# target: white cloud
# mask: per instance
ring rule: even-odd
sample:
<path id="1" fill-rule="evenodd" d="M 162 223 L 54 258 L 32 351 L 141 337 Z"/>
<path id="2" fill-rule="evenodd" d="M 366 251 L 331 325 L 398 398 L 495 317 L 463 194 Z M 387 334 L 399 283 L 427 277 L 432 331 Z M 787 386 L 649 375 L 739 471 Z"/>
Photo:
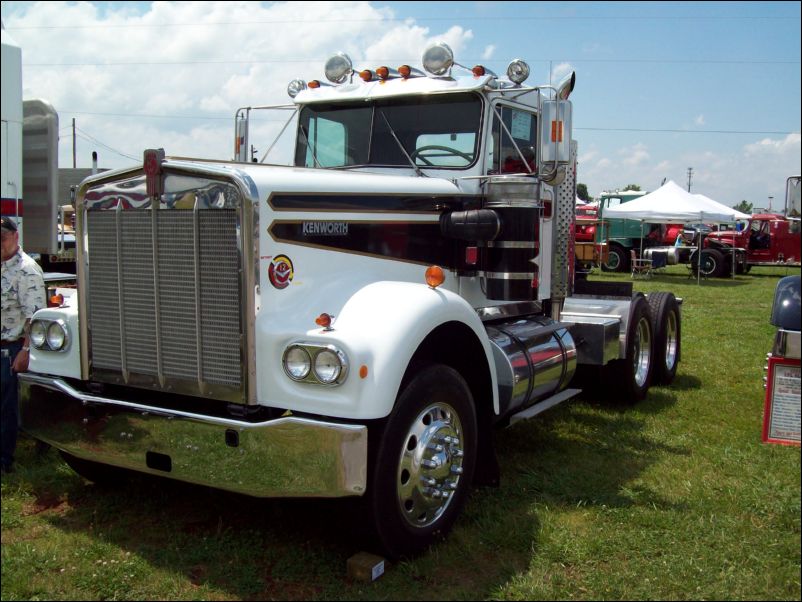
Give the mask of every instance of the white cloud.
<path id="1" fill-rule="evenodd" d="M 446 25 L 443 29 L 423 27 L 412 20 L 394 21 L 395 12 L 368 2 L 293 2 L 261 3 L 232 1 L 224 2 L 196 2 L 110 3 L 101 11 L 96 4 L 51 2 L 17 5 L 16 10 L 4 11 L 4 23 L 23 50 L 24 98 L 47 98 L 60 113 L 63 128 L 75 116 L 80 129 L 125 154 L 138 157 L 146 146 L 162 146 L 169 153 L 230 159 L 234 113 L 238 107 L 287 103 L 286 84 L 294 78 L 322 78 L 325 59 L 338 50 L 350 54 L 357 68 L 419 64 L 424 46 L 435 41 L 446 41 L 458 56 L 464 55 L 475 34 L 464 27 Z M 112 167 L 130 164 L 130 160 L 100 148 L 101 166 Z M 60 165 L 72 165 L 70 141 L 60 144 Z M 88 166 L 91 151 L 79 139 L 79 166 Z M 82 28 L 52 28 L 52 25 L 82 23 Z M 264 151 L 272 140 L 255 141 Z M 150 115 L 165 115 L 167 119 L 152 119 Z"/>
<path id="2" fill-rule="evenodd" d="M 627 166 L 637 166 L 644 163 L 650 159 L 650 155 L 645 145 L 640 143 L 639 143 L 634 146 L 629 148 L 625 148 L 618 151 L 618 154 L 623 157 L 622 163 Z"/>
<path id="3" fill-rule="evenodd" d="M 694 121 L 695 125 L 700 126 L 706 125 L 705 124 L 705 120 L 704 115 L 701 115 L 701 114 L 696 117 Z"/>
<path id="4" fill-rule="evenodd" d="M 766 138 L 755 143 L 749 144 L 744 147 L 744 152 L 747 157 L 784 155 L 788 153 L 796 152 L 799 153 L 800 145 L 802 138 L 799 133 L 791 133 L 781 140 Z"/>
<path id="5" fill-rule="evenodd" d="M 496 48 L 496 46 L 492 44 L 491 44 L 487 46 L 486 46 L 482 54 L 482 59 L 484 60 L 488 60 L 492 58 L 495 52 Z"/>

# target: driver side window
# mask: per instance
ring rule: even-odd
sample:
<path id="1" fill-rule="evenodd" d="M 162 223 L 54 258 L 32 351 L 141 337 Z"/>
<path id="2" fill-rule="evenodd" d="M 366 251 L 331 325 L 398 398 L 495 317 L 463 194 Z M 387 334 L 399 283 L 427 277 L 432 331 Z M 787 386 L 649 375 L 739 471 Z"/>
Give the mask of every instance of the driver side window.
<path id="1" fill-rule="evenodd" d="M 499 105 L 498 111 L 501 115 L 501 122 L 496 114 L 493 119 L 492 138 L 492 163 L 489 173 L 536 173 L 537 121 L 536 116 L 530 112 Z"/>

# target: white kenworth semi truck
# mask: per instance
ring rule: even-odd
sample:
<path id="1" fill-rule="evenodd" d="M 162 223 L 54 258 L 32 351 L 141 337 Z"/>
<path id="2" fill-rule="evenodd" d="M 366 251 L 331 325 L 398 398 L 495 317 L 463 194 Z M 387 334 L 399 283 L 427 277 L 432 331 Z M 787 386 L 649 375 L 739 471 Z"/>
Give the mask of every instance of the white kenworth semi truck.
<path id="1" fill-rule="evenodd" d="M 288 90 L 298 114 L 293 166 L 166 157 L 163 151 L 146 151 L 142 167 L 100 174 L 83 181 L 77 196 L 78 291 L 60 307 L 40 311 L 32 322 L 31 372 L 20 375 L 22 424 L 29 433 L 59 449 L 70 467 L 91 480 L 103 480 L 128 469 L 262 497 L 362 497 L 366 518 L 385 553 L 395 557 L 418 553 L 452 528 L 473 483 L 497 484 L 499 473 L 490 431 L 536 414 L 580 392 L 572 382 L 578 365 L 598 374 L 590 386 L 608 386 L 620 400 L 641 400 L 653 382 L 670 383 L 680 358 L 680 307 L 672 293 L 632 294 L 632 285 L 601 286 L 573 279 L 576 145 L 571 136 L 573 73 L 557 86 L 527 86 L 527 63 L 513 60 L 505 77 L 457 65 L 448 46 L 438 42 L 424 52 L 423 67 L 356 71 L 347 55 L 337 54 L 325 65 L 329 83 L 293 81 Z"/>

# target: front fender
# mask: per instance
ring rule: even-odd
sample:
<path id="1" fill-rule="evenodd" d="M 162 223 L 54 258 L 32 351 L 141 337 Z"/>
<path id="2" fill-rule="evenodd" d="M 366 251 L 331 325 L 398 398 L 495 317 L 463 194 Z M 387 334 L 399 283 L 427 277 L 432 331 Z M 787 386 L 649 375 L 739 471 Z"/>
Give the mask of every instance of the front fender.
<path id="1" fill-rule="evenodd" d="M 334 344 L 346 354 L 349 364 L 349 375 L 340 386 L 327 387 L 294 382 L 286 376 L 280 368 L 267 375 L 268 404 L 279 407 L 326 416 L 361 420 L 382 418 L 388 415 L 392 409 L 408 364 L 423 340 L 437 327 L 448 322 L 460 322 L 473 331 L 483 351 L 491 376 L 494 408 L 498 407 L 495 370 L 490 344 L 483 326 L 475 311 L 463 298 L 448 290 L 431 288 L 422 284 L 384 281 L 370 284 L 360 289 L 345 302 L 330 331 L 320 329 L 294 334 L 284 333 L 274 341 L 272 355 L 279 363 L 286 346 L 294 342 Z"/>

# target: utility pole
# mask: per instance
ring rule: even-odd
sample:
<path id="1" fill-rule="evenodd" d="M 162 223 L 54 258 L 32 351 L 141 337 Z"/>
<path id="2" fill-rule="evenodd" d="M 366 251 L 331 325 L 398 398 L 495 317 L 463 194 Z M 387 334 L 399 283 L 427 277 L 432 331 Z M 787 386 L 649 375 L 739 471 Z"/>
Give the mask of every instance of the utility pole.
<path id="1" fill-rule="evenodd" d="M 72 120 L 72 131 L 73 153 L 73 168 L 76 168 L 76 128 L 75 117 Z"/>
<path id="2" fill-rule="evenodd" d="M 688 171 L 688 191 L 690 194 L 692 180 L 693 168 L 689 166 Z"/>
<path id="3" fill-rule="evenodd" d="M 772 196 L 768 196 L 768 211 L 771 212 L 772 210 L 772 202 L 774 197 Z"/>

